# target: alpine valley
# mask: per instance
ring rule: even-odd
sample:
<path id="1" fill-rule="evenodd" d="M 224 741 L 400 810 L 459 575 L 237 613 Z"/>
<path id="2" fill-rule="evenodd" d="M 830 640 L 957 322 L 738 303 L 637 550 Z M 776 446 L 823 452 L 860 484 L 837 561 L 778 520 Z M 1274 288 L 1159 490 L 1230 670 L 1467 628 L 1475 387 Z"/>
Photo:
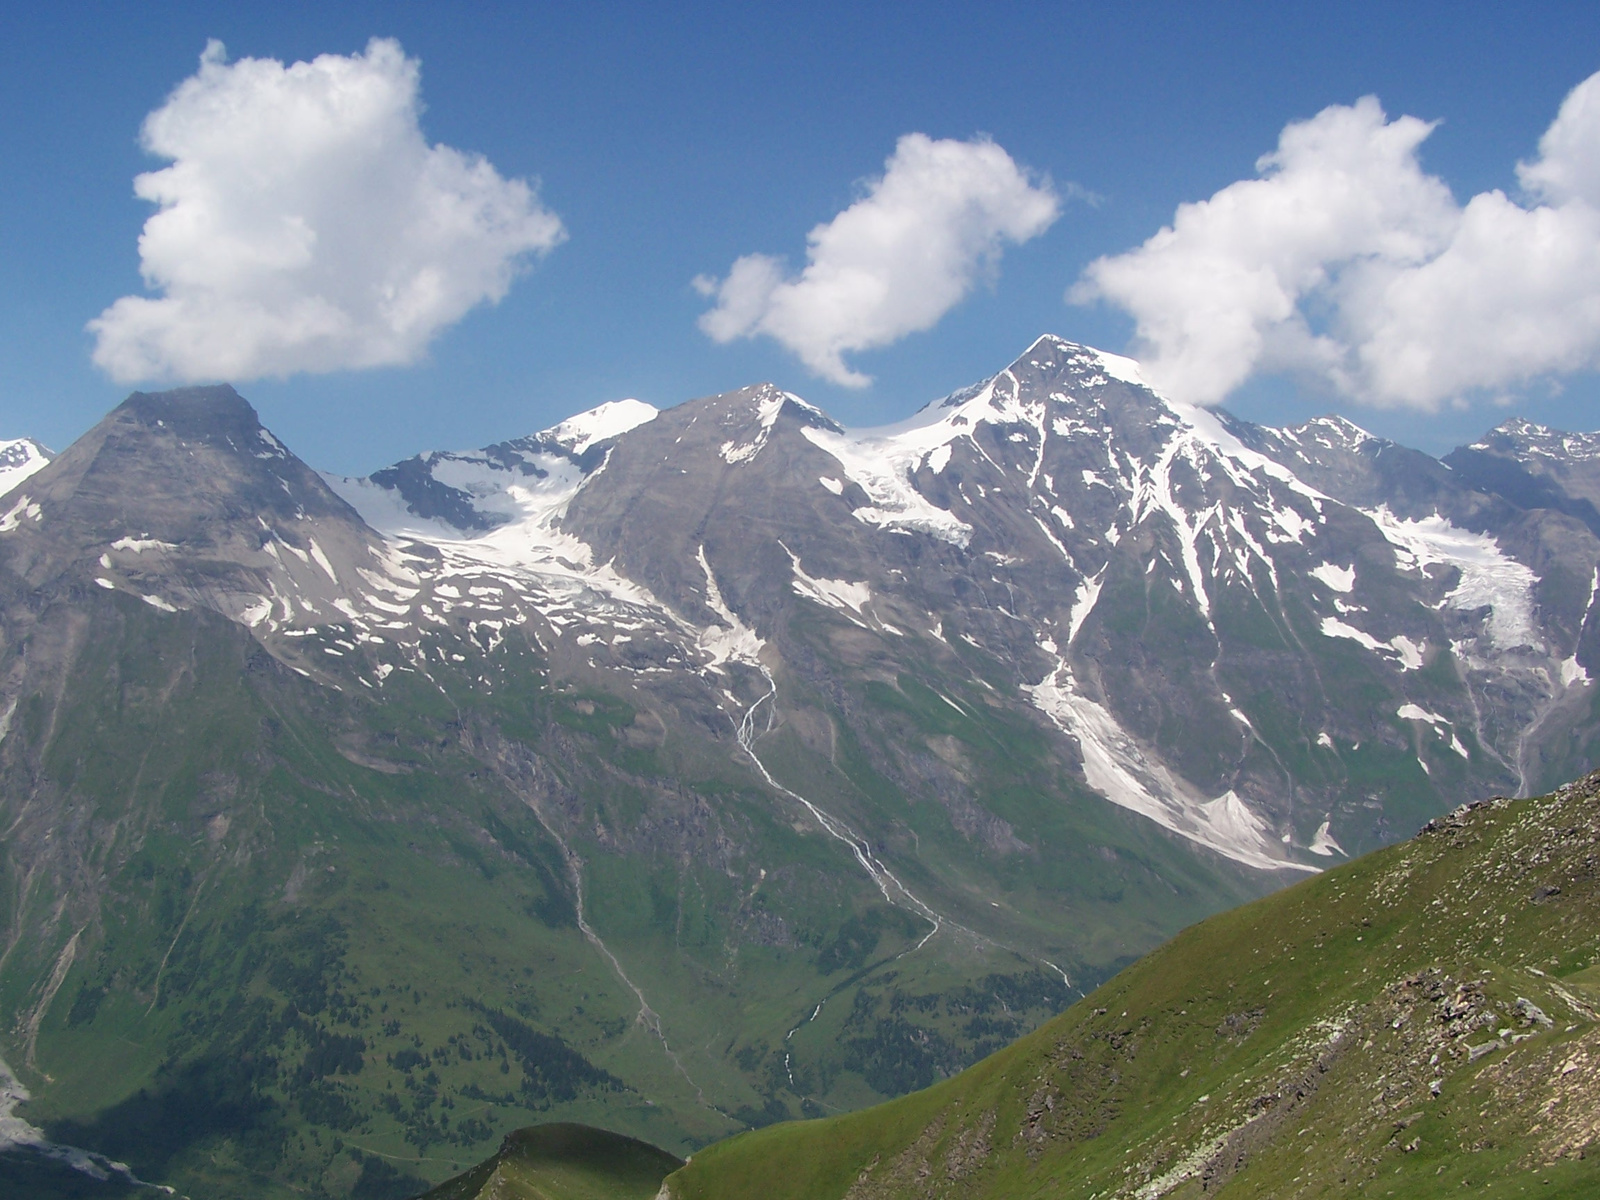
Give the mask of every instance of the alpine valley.
<path id="1" fill-rule="evenodd" d="M 509 1131 L 541 1121 L 598 1125 L 682 1156 L 730 1134 L 794 1117 L 845 1113 L 937 1083 L 1026 1035 L 1184 927 L 1402 839 L 1467 798 L 1544 792 L 1599 762 L 1600 440 L 1513 421 L 1441 461 L 1373 437 L 1341 418 L 1270 429 L 1159 397 L 1131 361 L 1045 336 L 1002 372 L 883 430 L 849 431 L 797 397 L 765 384 L 660 410 L 633 400 L 607 404 L 538 434 L 469 452 L 428 452 L 358 480 L 321 476 L 276 439 L 231 387 L 135 394 L 56 458 L 29 441 L 0 443 L 0 1137 L 0 1180 L 47 1195 L 131 1194 L 146 1180 L 194 1197 L 407 1196 L 489 1157 Z"/>

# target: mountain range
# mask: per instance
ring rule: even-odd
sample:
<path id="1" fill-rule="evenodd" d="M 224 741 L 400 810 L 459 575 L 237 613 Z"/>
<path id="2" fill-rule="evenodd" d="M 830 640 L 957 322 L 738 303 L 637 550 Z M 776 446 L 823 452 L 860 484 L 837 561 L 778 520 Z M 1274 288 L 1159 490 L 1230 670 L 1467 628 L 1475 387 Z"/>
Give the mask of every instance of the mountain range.
<path id="1" fill-rule="evenodd" d="M 358 480 L 318 475 L 227 386 L 134 395 L 58 457 L 26 441 L 0 445 L 0 994 L 12 1143 L 88 1153 L 193 1195 L 400 1194 L 463 1169 L 533 1118 L 599 1123 L 682 1153 L 743 1128 L 859 1107 L 935 1083 L 1031 1030 L 1187 924 L 1400 838 L 1472 795 L 1537 793 L 1595 766 L 1600 440 L 1513 421 L 1439 461 L 1331 417 L 1277 430 L 1176 403 L 1145 386 L 1134 362 L 1045 336 L 1002 372 L 883 430 L 853 431 L 771 384 L 658 409 L 632 400 L 603 405 L 542 433 L 469 452 L 428 452 Z"/>

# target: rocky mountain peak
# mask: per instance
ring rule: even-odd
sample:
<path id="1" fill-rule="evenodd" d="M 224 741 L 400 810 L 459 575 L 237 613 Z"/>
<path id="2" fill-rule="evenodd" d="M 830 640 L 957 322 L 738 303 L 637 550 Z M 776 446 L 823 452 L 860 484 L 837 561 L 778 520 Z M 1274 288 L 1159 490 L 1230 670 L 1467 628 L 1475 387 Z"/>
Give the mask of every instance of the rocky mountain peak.
<path id="1" fill-rule="evenodd" d="M 1521 418 L 1510 419 L 1474 443 L 1454 450 L 1442 460 L 1464 481 L 1482 491 L 1499 493 L 1523 509 L 1544 508 L 1566 513 L 1600 534 L 1600 433 L 1567 433 Z"/>
<path id="2" fill-rule="evenodd" d="M 657 408 L 632 398 L 604 403 L 536 433 L 473 450 L 425 452 L 361 478 L 328 477 L 329 484 L 362 512 L 375 527 L 390 532 L 481 535 L 526 517 L 560 507 L 586 476 L 603 464 L 616 438 L 657 418 Z"/>
<path id="3" fill-rule="evenodd" d="M 507 447 L 523 450 L 540 450 L 562 453 L 581 465 L 589 454 L 615 438 L 655 418 L 659 411 L 653 405 L 631 398 L 617 401 L 608 401 L 533 435 L 506 443 Z"/>
<path id="4" fill-rule="evenodd" d="M 1470 450 L 1507 456 L 1523 461 L 1537 458 L 1568 465 L 1600 458 L 1600 433 L 1570 433 L 1518 417 L 1505 422 L 1471 445 Z"/>
<path id="5" fill-rule="evenodd" d="M 1292 440 L 1302 443 L 1312 442 L 1336 450 L 1355 451 L 1368 444 L 1383 441 L 1343 416 L 1330 415 L 1311 419 L 1299 425 L 1285 428 L 1282 433 Z"/>
<path id="6" fill-rule="evenodd" d="M 317 517 L 357 520 L 353 511 L 324 485 L 319 477 L 262 425 L 254 408 L 229 385 L 133 394 L 40 474 L 32 486 L 48 514 L 52 506 L 69 507 L 79 521 L 110 536 L 135 524 L 173 542 L 211 541 L 222 524 L 271 517 L 290 523 Z"/>
<path id="7" fill-rule="evenodd" d="M 1552 428 L 1519 416 L 1510 419 L 1489 432 L 1478 442 L 1474 444 L 1474 448 L 1486 448 L 1493 440 L 1510 439 L 1541 439 L 1559 433 Z"/>
<path id="8" fill-rule="evenodd" d="M 230 384 L 188 387 L 153 393 L 133 392 L 117 410 L 149 426 L 169 429 L 176 436 L 186 438 L 206 438 L 253 434 L 262 427 L 255 409 Z"/>
<path id="9" fill-rule="evenodd" d="M 718 456 L 729 465 L 742 464 L 755 458 L 767 444 L 781 423 L 785 428 L 799 429 L 810 428 L 841 432 L 844 428 L 818 408 L 767 381 L 729 392 L 692 401 L 673 411 L 681 418 L 685 418 L 684 432 L 697 425 L 716 432 L 709 435 L 701 433 L 696 436 L 724 439 L 718 443 Z"/>
<path id="10" fill-rule="evenodd" d="M 388 559 L 381 538 L 312 470 L 262 425 L 254 408 L 230 386 L 222 385 L 133 394 L 79 440 L 14 490 L 8 515 L 0 523 L 0 561 L 36 586 L 51 580 L 128 592 L 163 610 L 203 607 L 265 632 L 311 620 L 361 585 L 361 570 L 379 568 Z"/>

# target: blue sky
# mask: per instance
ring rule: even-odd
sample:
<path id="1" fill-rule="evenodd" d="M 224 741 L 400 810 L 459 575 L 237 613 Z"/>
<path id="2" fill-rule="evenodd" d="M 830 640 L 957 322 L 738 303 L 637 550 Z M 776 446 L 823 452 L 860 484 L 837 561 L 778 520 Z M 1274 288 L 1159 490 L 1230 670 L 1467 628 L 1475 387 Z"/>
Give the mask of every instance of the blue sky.
<path id="1" fill-rule="evenodd" d="M 1309 16 L 1280 5 L 807 5 L 776 13 L 748 5 L 113 5 L 13 6 L 0 37 L 0 146 L 14 181 L 0 196 L 0 436 L 31 435 L 61 449 L 131 389 L 94 365 L 88 323 L 120 297 L 142 294 L 138 237 L 154 207 L 133 195 L 134 176 L 167 165 L 139 147 L 140 123 L 195 71 L 209 38 L 221 39 L 232 61 L 360 54 L 373 36 L 394 38 L 419 65 L 426 140 L 484 155 L 503 179 L 539 180 L 538 204 L 559 217 L 566 239 L 530 261 L 498 304 L 481 304 L 441 327 L 418 363 L 239 381 L 271 426 L 317 467 L 363 473 L 424 448 L 475 445 L 529 432 L 601 401 L 632 395 L 662 406 L 769 378 L 857 426 L 897 420 L 925 401 L 995 371 L 1044 331 L 1122 352 L 1136 333 L 1130 300 L 1069 305 L 1064 296 L 1097 258 L 1128 254 L 1173 220 L 1175 208 L 1251 178 L 1286 126 L 1374 93 L 1387 114 L 1442 122 L 1416 151 L 1423 171 L 1445 182 L 1458 203 L 1493 188 L 1524 195 L 1516 164 L 1533 160 L 1566 95 L 1600 67 L 1600 9 L 1591 4 L 1329 6 Z M 874 383 L 852 388 L 819 377 L 771 336 L 716 343 L 696 324 L 712 304 L 690 281 L 723 278 L 742 255 L 772 254 L 804 267 L 807 232 L 863 198 L 906 133 L 965 142 L 985 134 L 1021 168 L 1052 180 L 1060 215 L 1042 231 L 1006 240 L 997 266 L 927 331 L 844 356 Z M 1266 366 L 1252 370 L 1223 403 L 1250 419 L 1287 422 L 1332 409 L 1404 442 L 1440 452 L 1513 414 L 1588 429 L 1600 388 L 1591 370 L 1476 390 L 1467 408 L 1373 407 L 1305 372 L 1288 377 Z"/>

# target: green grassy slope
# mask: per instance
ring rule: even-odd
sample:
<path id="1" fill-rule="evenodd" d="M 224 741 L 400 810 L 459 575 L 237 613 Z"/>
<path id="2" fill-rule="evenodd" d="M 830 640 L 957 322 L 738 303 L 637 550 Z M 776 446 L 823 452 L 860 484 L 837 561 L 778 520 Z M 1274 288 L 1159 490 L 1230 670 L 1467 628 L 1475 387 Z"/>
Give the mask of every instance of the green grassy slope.
<path id="1" fill-rule="evenodd" d="M 682 1166 L 682 1161 L 650 1144 L 592 1127 L 565 1123 L 526 1128 L 510 1134 L 495 1157 L 428 1192 L 421 1200 L 654 1200 L 666 1175 Z"/>
<path id="2" fill-rule="evenodd" d="M 739 1126 L 704 1106 L 635 1018 L 638 1003 L 576 927 L 566 865 L 528 806 L 484 774 L 448 734 L 458 711 L 436 691 L 398 687 L 383 707 L 299 680 L 219 622 L 152 621 L 136 603 L 98 608 L 57 706 L 23 718 L 11 779 L 56 797 L 64 817 L 53 837 L 83 850 L 88 868 L 64 854 L 60 876 L 16 872 L 13 845 L 0 854 L 5 924 L 51 935 L 18 939 L 0 983 L 0 999 L 18 1019 L 6 1057 L 29 1076 L 35 1097 L 25 1114 L 59 1140 L 101 1151 L 192 1196 L 408 1195 L 490 1153 L 505 1132 L 551 1113 L 596 1118 L 663 1140 L 706 1139 Z M 52 998 L 39 993 L 52 961 L 68 966 Z"/>
<path id="3" fill-rule="evenodd" d="M 0 805 L 11 832 L 0 848 L 0 1052 L 34 1092 L 23 1114 L 58 1138 L 128 1162 L 138 1174 L 195 1197 L 402 1196 L 482 1160 L 509 1131 L 543 1119 L 598 1123 L 683 1153 L 746 1127 L 867 1106 L 949 1075 L 1057 1013 L 1072 995 L 1036 954 L 1096 981 L 1182 923 L 1248 894 L 1238 874 L 1197 861 L 1169 836 L 1070 787 L 1034 729 L 947 682 L 965 716 L 912 679 L 872 686 L 837 715 L 837 766 L 782 720 L 762 745 L 777 772 L 856 821 L 937 905 L 996 940 L 948 931 L 914 954 L 928 923 L 886 904 L 849 852 L 759 783 L 728 743 L 686 731 L 674 711 L 557 678 L 534 647 L 511 638 L 493 654 L 433 667 L 437 683 L 398 669 L 380 690 L 308 679 L 264 653 L 240 627 L 204 613 L 169 614 L 98 589 L 42 609 L 6 669 L 31 671 L 0 755 Z M 910 744 L 961 762 L 981 805 L 1004 806 L 1027 848 L 972 853 L 951 818 L 971 797 L 910 800 L 877 769 Z M 588 922 L 616 963 L 577 925 L 579 878 Z M 918 851 L 945 875 L 918 874 Z"/>
<path id="4" fill-rule="evenodd" d="M 961 1074 L 913 1095 L 856 1114 L 745 1133 L 701 1151 L 668 1182 L 674 1200 L 918 1197 L 1197 1197 L 1442 1196 L 1488 1185 L 1508 1191 L 1537 1182 L 1539 1195 L 1575 1197 L 1600 1194 L 1600 1021 L 1600 778 L 1597 774 L 1541 799 L 1491 802 L 1441 819 L 1415 838 L 1198 925 L 1141 960 L 1049 1024 Z"/>

